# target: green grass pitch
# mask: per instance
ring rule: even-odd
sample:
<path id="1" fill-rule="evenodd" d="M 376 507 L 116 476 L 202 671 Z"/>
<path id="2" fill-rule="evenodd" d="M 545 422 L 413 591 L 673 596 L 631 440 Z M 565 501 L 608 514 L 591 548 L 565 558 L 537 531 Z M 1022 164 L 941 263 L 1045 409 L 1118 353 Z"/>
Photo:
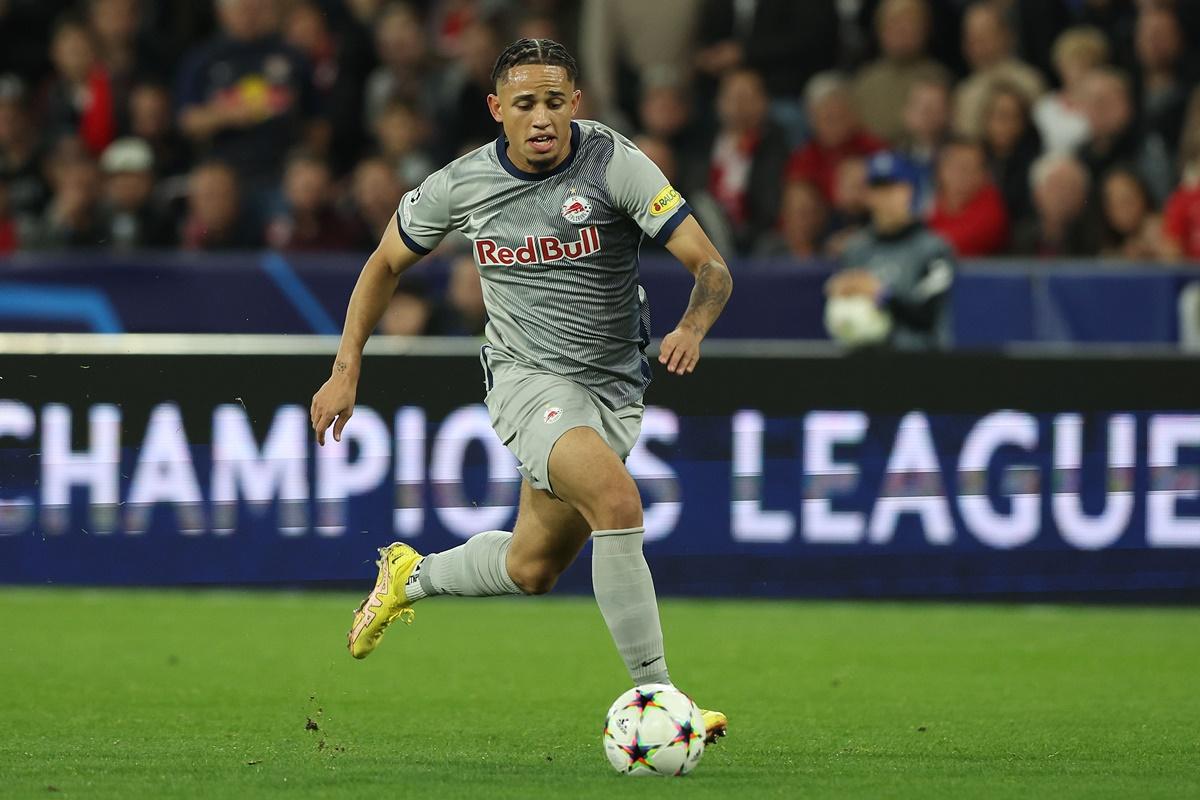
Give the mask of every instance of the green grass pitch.
<path id="1" fill-rule="evenodd" d="M 85 798 L 300 797 L 546 798 L 676 797 L 745 800 L 764 797 L 1063 798 L 1200 797 L 1200 614 L 1197 610 L 695 601 L 666 600 L 662 608 L 673 678 L 702 703 L 728 712 L 732 734 L 706 753 L 694 775 L 679 780 L 627 779 L 610 772 L 599 743 L 603 712 L 628 683 L 597 610 L 588 598 L 474 601 L 440 598 L 421 603 L 414 626 L 395 625 L 373 657 L 356 663 L 343 647 L 354 596 L 327 593 L 161 592 L 0 588 L 0 796 Z"/>

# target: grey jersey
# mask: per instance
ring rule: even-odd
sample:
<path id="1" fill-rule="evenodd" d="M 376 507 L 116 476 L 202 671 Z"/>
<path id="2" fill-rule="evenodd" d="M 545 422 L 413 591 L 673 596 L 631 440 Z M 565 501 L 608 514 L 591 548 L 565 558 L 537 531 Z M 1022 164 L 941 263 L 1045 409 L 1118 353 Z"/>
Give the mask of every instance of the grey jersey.
<path id="1" fill-rule="evenodd" d="M 884 302 L 892 314 L 894 323 L 890 339 L 891 345 L 903 349 L 922 349 L 945 348 L 950 344 L 950 296 L 955 273 L 954 253 L 949 243 L 920 223 L 915 222 L 887 236 L 869 227 L 847 241 L 842 260 L 844 267 L 865 269 L 877 276 L 885 288 Z"/>
<path id="2" fill-rule="evenodd" d="M 492 347 L 522 363 L 566 377 L 592 390 L 614 409 L 640 400 L 650 380 L 650 367 L 642 351 L 649 338 L 648 310 L 637 283 L 638 253 L 643 234 L 664 242 L 691 211 L 685 200 L 668 183 L 660 170 L 626 138 L 598 122 L 573 121 L 570 156 L 554 170 L 537 174 L 520 171 L 508 158 L 503 137 L 448 164 L 403 197 L 398 214 L 400 233 L 406 245 L 416 253 L 429 253 L 451 229 L 460 231 L 471 241 L 490 320 L 485 333 Z"/>

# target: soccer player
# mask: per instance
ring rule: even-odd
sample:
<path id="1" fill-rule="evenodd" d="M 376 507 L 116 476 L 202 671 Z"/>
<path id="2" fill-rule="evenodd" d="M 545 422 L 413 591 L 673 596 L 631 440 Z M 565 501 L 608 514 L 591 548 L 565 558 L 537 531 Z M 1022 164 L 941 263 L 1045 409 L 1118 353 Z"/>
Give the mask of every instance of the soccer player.
<path id="1" fill-rule="evenodd" d="M 643 351 L 649 340 L 649 316 L 644 293 L 637 283 L 638 248 L 644 235 L 661 242 L 696 278 L 689 305 L 677 327 L 663 339 L 659 360 L 675 376 L 693 372 L 700 356 L 700 343 L 731 295 L 732 279 L 721 257 L 659 169 L 626 138 L 599 123 L 573 120 L 580 101 L 575 60 L 559 43 L 546 39 L 521 39 L 504 50 L 495 64 L 488 107 L 504 133 L 495 141 L 448 164 L 403 197 L 396 218 L 365 265 L 350 300 L 343 335 L 330 377 L 312 399 L 312 422 L 319 445 L 330 427 L 336 441 L 352 414 L 363 349 L 403 272 L 431 251 L 451 229 L 461 231 L 472 243 L 490 319 L 481 353 L 487 404 L 494 430 L 517 458 L 523 479 L 514 531 L 483 531 L 456 548 L 424 556 L 400 542 L 381 549 L 377 584 L 355 613 L 347 644 L 356 659 L 370 655 L 393 619 L 413 620 L 415 602 L 436 595 L 485 596 L 547 593 L 591 537 L 594 595 L 634 684 L 670 682 L 652 577 L 643 554 L 643 509 L 635 482 L 623 464 L 639 435 L 650 366 Z M 704 715 L 709 740 L 726 733 L 725 715 L 707 710 Z"/>

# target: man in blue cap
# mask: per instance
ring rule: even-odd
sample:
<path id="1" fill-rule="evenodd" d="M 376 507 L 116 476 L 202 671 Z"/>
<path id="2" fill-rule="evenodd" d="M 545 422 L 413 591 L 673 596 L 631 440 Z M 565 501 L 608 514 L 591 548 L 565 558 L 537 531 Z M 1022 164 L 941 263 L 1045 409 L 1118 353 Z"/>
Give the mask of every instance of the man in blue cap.
<path id="1" fill-rule="evenodd" d="M 927 228 L 914 214 L 914 193 L 918 177 L 915 167 L 896 153 L 880 152 L 868 160 L 868 203 L 872 223 L 847 243 L 840 270 L 827 282 L 826 324 L 834 337 L 848 344 L 885 344 L 901 349 L 940 349 L 950 346 L 950 292 L 955 272 L 953 250 L 945 241 Z"/>

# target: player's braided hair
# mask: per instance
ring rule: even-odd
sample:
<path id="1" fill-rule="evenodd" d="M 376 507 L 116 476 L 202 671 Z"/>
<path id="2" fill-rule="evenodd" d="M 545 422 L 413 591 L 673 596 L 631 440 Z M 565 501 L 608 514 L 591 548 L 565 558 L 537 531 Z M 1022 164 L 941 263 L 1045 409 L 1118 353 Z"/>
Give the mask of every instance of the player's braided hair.
<path id="1" fill-rule="evenodd" d="M 492 82 L 497 83 L 514 67 L 529 64 L 535 64 L 561 67 L 566 71 L 568 79 L 575 83 L 579 74 L 578 66 L 574 58 L 562 44 L 547 38 L 535 39 L 524 38 L 511 43 L 498 57 L 492 72 Z"/>

